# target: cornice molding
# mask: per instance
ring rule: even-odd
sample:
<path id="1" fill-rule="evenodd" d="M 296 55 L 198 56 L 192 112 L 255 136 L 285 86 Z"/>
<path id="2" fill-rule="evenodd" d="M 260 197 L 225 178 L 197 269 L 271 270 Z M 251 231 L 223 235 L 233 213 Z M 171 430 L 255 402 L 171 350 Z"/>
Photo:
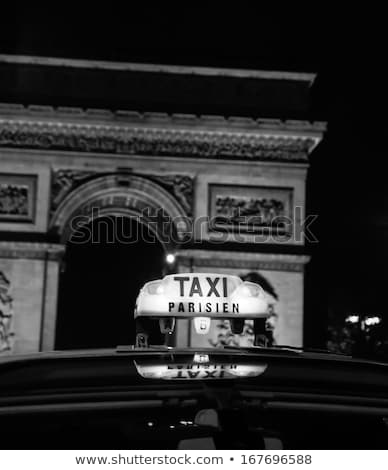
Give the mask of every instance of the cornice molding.
<path id="1" fill-rule="evenodd" d="M 100 60 L 74 59 L 59 57 L 34 56 L 5 54 L 0 54 L 0 63 L 23 65 L 35 65 L 49 67 L 58 67 L 82 69 L 90 69 L 105 70 L 131 72 L 139 72 L 177 74 L 207 76 L 214 76 L 271 80 L 285 80 L 312 83 L 316 76 L 316 73 L 308 73 L 281 71 L 273 71 L 249 69 L 238 69 L 234 68 L 194 66 L 187 66 L 167 64 L 156 64 L 125 62 L 106 61 Z"/>
<path id="2" fill-rule="evenodd" d="M 172 114 L 156 112 L 141 112 L 126 110 L 88 109 L 77 107 L 58 107 L 38 105 L 26 105 L 15 103 L 0 103 L 0 118 L 36 120 L 44 119 L 50 122 L 79 122 L 92 123 L 96 122 L 119 125 L 134 124 L 150 125 L 154 124 L 177 127 L 202 128 L 206 130 L 219 128 L 223 130 L 253 132 L 266 131 L 277 132 L 284 132 L 308 134 L 318 137 L 326 130 L 326 123 L 321 121 L 313 122 L 302 120 L 259 118 L 255 119 L 250 117 L 213 115 L 177 114 Z"/>
<path id="3" fill-rule="evenodd" d="M 65 252 L 65 245 L 44 243 L 24 242 L 1 241 L 0 244 L 0 258 L 23 259 L 50 260 L 60 260 Z"/>
<path id="4" fill-rule="evenodd" d="M 325 127 L 324 123 L 308 123 L 304 121 L 256 120 L 245 118 L 227 118 L 216 116 L 170 115 L 159 113 L 139 113 L 120 111 L 113 113 L 101 110 L 82 110 L 69 108 L 31 107 L 0 105 L 0 146 L 11 148 L 27 148 L 32 149 L 156 156 L 167 156 L 295 162 L 306 162 L 309 154 L 321 139 Z"/>

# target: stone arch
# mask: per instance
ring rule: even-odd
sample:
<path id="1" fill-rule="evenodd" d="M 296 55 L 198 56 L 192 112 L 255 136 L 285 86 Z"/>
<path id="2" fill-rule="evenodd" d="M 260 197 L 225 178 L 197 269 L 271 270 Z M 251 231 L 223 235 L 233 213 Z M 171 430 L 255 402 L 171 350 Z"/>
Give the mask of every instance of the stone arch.
<path id="1" fill-rule="evenodd" d="M 148 225 L 155 233 L 161 243 L 168 249 L 174 249 L 178 243 L 184 239 L 189 229 L 189 221 L 185 211 L 176 199 L 158 184 L 144 177 L 117 173 L 98 177 L 83 184 L 68 194 L 55 211 L 50 223 L 50 231 L 58 234 L 62 243 L 66 243 L 80 226 L 88 223 L 95 217 L 101 217 L 106 215 L 137 217 L 139 222 Z"/>

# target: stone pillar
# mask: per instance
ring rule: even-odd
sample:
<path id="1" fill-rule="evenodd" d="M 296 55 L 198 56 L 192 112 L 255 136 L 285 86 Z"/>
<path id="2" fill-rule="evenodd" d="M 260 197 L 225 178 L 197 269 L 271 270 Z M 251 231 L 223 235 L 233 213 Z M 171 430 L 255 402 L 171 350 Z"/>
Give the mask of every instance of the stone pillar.
<path id="1" fill-rule="evenodd" d="M 181 250 L 176 253 L 178 272 L 202 272 L 232 274 L 240 276 L 255 271 L 264 276 L 273 287 L 278 297 L 275 306 L 277 318 L 274 335 L 277 344 L 297 346 L 303 346 L 303 300 L 304 266 L 309 260 L 309 256 L 295 255 L 216 251 L 206 250 Z M 219 330 L 217 330 L 217 322 L 213 322 L 209 336 L 192 335 L 187 324 L 178 323 L 177 334 L 177 344 L 182 347 L 188 344 L 192 346 L 205 347 L 211 346 L 209 341 L 216 341 Z"/>
<path id="2" fill-rule="evenodd" d="M 16 353 L 29 353 L 44 350 L 52 350 L 54 346 L 60 262 L 65 249 L 64 245 L 56 245 L 44 243 L 14 242 L 0 242 L 0 313 L 0 342 L 0 351 Z"/>

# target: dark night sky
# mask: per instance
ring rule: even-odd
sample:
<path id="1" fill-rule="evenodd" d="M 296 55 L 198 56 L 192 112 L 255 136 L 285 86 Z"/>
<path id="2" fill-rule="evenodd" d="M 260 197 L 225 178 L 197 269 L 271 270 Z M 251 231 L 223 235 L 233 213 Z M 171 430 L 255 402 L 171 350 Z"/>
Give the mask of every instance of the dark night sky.
<path id="1" fill-rule="evenodd" d="M 318 72 L 312 91 L 312 117 L 328 121 L 329 127 L 324 141 L 312 156 L 308 187 L 308 211 L 320 214 L 314 229 L 321 243 L 306 248 L 314 257 L 307 270 L 307 328 L 313 324 L 316 332 L 320 317 L 323 326 L 328 306 L 333 312 L 364 311 L 385 314 L 386 306 L 385 292 L 388 279 L 388 195 L 385 166 L 386 152 L 384 123 L 381 119 L 386 81 L 383 25 L 378 21 L 379 13 L 341 16 L 338 12 L 330 14 L 316 9 L 303 13 L 268 15 L 256 9 L 233 9 L 224 3 L 216 10 L 188 8 L 172 10 L 162 6 L 123 11 L 98 8 L 87 14 L 68 10 L 46 10 L 44 14 L 33 8 L 2 16 L 0 20 L 0 52 L 65 57 L 226 67 Z"/>
<path id="2" fill-rule="evenodd" d="M 95 8 L 87 14 L 69 9 L 37 11 L 35 7 L 19 11 L 13 15 L 2 15 L 2 49 L 23 53 L 115 60 L 176 63 L 276 69 L 276 68 L 315 70 L 318 65 L 322 41 L 316 25 L 299 18 L 292 20 L 287 17 L 271 17 L 252 9 L 237 10 L 223 5 L 222 10 L 187 8 L 168 9 L 164 6 L 155 6 L 141 9 L 122 11 L 111 8 Z"/>

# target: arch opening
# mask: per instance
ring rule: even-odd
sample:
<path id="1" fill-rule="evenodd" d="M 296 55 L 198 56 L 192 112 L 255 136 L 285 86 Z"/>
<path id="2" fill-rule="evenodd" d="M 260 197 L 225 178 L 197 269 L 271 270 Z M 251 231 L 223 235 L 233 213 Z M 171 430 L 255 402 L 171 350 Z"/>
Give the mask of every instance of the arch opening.
<path id="1" fill-rule="evenodd" d="M 52 234 L 58 236 L 62 243 L 66 243 L 80 227 L 97 218 L 109 215 L 122 216 L 130 215 L 139 218 L 141 223 L 154 226 L 156 232 L 162 243 L 172 249 L 184 239 L 190 231 L 190 224 L 189 219 L 184 209 L 175 198 L 159 185 L 143 177 L 132 175 L 125 175 L 124 181 L 121 174 L 112 174 L 94 178 L 72 191 L 64 198 L 55 211 L 50 222 L 50 230 Z"/>
<path id="2" fill-rule="evenodd" d="M 66 250 L 60 282 L 56 335 L 56 349 L 76 349 L 114 347 L 121 344 L 134 344 L 135 328 L 133 316 L 133 310 L 138 292 L 145 282 L 163 277 L 165 269 L 165 248 L 148 226 L 141 223 L 135 217 L 118 215 L 105 215 L 91 221 L 74 232 L 66 244 Z"/>

